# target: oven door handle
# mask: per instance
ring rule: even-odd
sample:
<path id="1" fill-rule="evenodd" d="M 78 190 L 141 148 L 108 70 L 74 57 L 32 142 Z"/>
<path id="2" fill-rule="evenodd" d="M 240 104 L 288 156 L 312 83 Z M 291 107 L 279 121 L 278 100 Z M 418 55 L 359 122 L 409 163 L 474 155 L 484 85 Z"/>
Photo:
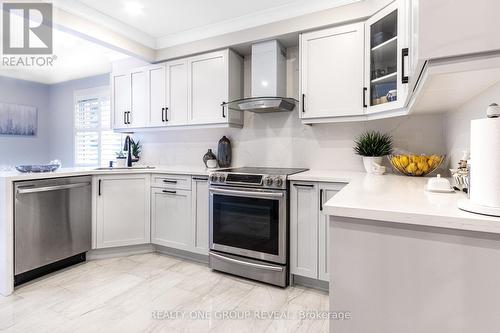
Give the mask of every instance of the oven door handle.
<path id="1" fill-rule="evenodd" d="M 282 272 L 284 268 L 282 267 L 273 266 L 269 265 L 253 263 L 239 260 L 216 254 L 210 251 L 210 255 L 220 260 L 235 263 L 249 267 L 273 271 Z"/>
<path id="2" fill-rule="evenodd" d="M 252 191 L 232 190 L 216 188 L 211 188 L 210 191 L 215 194 L 223 194 L 234 195 L 245 196 L 261 198 L 282 198 L 284 195 L 284 193 L 278 192 L 264 192 Z"/>

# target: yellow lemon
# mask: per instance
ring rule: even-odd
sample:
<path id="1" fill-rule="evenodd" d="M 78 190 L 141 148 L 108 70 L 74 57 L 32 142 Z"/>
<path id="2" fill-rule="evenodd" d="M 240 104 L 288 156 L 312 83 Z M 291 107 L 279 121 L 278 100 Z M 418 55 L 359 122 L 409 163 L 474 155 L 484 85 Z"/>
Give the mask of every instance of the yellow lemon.
<path id="1" fill-rule="evenodd" d="M 399 161 L 402 167 L 405 168 L 409 165 L 409 161 L 408 156 L 402 155 L 401 157 L 400 155 Z"/>
<path id="2" fill-rule="evenodd" d="M 417 167 L 416 163 L 412 163 L 414 162 L 410 163 L 406 168 L 406 170 L 407 172 L 412 174 L 417 171 L 418 167 Z"/>

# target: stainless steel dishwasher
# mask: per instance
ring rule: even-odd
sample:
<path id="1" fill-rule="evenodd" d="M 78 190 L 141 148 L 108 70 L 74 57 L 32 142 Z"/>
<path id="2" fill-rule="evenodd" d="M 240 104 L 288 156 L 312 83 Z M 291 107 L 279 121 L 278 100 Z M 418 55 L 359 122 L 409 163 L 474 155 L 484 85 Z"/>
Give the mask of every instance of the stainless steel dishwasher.
<path id="1" fill-rule="evenodd" d="M 91 177 L 87 176 L 78 177 L 58 178 L 30 181 L 16 182 L 14 188 L 15 205 L 14 214 L 14 236 L 15 240 L 14 253 L 14 264 L 15 286 L 27 281 L 45 274 L 85 260 L 85 253 L 91 249 L 91 214 L 92 210 L 91 197 Z"/>

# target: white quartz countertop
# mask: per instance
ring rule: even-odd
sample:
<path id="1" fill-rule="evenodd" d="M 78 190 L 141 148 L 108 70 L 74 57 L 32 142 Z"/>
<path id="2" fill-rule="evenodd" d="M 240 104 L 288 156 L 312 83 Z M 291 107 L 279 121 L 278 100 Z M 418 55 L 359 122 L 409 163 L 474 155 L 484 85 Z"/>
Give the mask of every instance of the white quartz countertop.
<path id="1" fill-rule="evenodd" d="M 133 173 L 140 174 L 179 174 L 201 176 L 207 176 L 210 171 L 203 167 L 183 166 L 156 166 L 153 168 L 147 168 L 115 169 L 96 170 L 96 168 L 63 168 L 59 169 L 54 172 L 40 173 L 23 173 L 16 171 L 6 171 L 0 172 L 0 179 L 3 179 L 7 181 L 16 181 L 64 177 L 90 175 L 122 174 L 129 174 Z"/>
<path id="2" fill-rule="evenodd" d="M 324 170 L 312 169 L 307 171 L 295 174 L 288 177 L 289 180 L 296 181 L 326 182 L 332 182 L 349 183 L 351 180 L 359 178 L 366 174 L 363 172 L 340 171 L 334 170 Z"/>
<path id="3" fill-rule="evenodd" d="M 430 193 L 424 190 L 428 178 L 422 178 L 391 175 L 376 176 L 359 173 L 356 177 L 353 173 L 348 184 L 323 206 L 324 213 L 328 215 L 361 219 L 385 221 L 398 223 L 448 228 L 461 230 L 496 233 L 500 233 L 500 218 L 471 213 L 460 210 L 457 206 L 458 200 L 466 198 L 466 194 L 462 192 L 446 193 Z M 333 171 L 329 173 L 324 171 L 317 174 L 317 178 L 311 177 L 311 181 L 315 179 L 319 181 L 337 181 L 347 175 Z M 310 171 L 311 175 L 316 172 Z"/>

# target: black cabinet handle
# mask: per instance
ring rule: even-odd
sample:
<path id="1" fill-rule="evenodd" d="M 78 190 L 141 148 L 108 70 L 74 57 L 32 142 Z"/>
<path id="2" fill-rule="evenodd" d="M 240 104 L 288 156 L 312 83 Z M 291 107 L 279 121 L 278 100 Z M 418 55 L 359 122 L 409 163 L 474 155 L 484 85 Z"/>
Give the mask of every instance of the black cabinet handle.
<path id="1" fill-rule="evenodd" d="M 363 87 L 363 108 L 366 108 L 367 107 L 366 100 L 366 96 L 367 88 L 365 87 Z"/>
<path id="2" fill-rule="evenodd" d="M 323 189 L 320 189 L 320 195 L 319 199 L 320 207 L 320 211 L 324 210 L 323 209 Z"/>
<path id="3" fill-rule="evenodd" d="M 132 112 L 128 111 L 125 113 L 127 114 L 126 119 L 127 119 L 126 124 L 131 124 L 130 119 L 130 113 Z"/>
<path id="4" fill-rule="evenodd" d="M 192 179 L 196 181 L 208 181 L 208 178 L 203 178 L 193 177 Z"/>
<path id="5" fill-rule="evenodd" d="M 311 184 L 293 184 L 293 186 L 298 187 L 305 187 L 312 188 L 315 186 Z"/>
<path id="6" fill-rule="evenodd" d="M 409 49 L 407 48 L 403 48 L 401 51 L 401 62 L 402 70 L 401 68 L 402 76 L 402 83 L 405 84 L 409 82 L 409 78 L 407 74 L 406 76 L 405 69 L 405 58 L 408 57 L 409 53 Z"/>
<path id="7" fill-rule="evenodd" d="M 176 194 L 176 191 L 164 190 L 162 190 L 163 193 L 174 194 Z"/>
<path id="8" fill-rule="evenodd" d="M 306 112 L 305 105 L 305 94 L 302 94 L 302 112 L 304 113 Z"/>
<path id="9" fill-rule="evenodd" d="M 221 106 L 222 108 L 222 117 L 225 118 L 226 118 L 224 104 L 226 102 L 222 102 Z"/>
<path id="10" fill-rule="evenodd" d="M 98 181 L 98 196 L 101 196 L 101 184 L 102 180 L 100 178 Z"/>
<path id="11" fill-rule="evenodd" d="M 166 107 L 165 108 L 165 122 L 168 122 L 168 109 L 170 108 Z"/>
<path id="12" fill-rule="evenodd" d="M 126 110 L 123 114 L 123 123 L 126 124 L 127 124 L 126 116 L 127 114 Z"/>
<path id="13" fill-rule="evenodd" d="M 177 181 L 175 180 L 168 180 L 164 179 L 163 181 L 164 183 L 177 184 Z"/>
<path id="14" fill-rule="evenodd" d="M 165 108 L 163 108 L 161 109 L 162 115 L 162 122 L 165 122 Z"/>

